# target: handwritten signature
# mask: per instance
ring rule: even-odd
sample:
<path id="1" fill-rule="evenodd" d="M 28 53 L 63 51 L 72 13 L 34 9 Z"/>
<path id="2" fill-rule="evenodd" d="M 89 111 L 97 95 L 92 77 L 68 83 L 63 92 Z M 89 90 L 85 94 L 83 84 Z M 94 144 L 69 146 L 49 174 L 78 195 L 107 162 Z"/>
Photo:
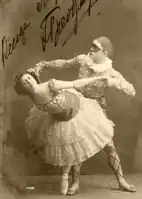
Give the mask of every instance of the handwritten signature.
<path id="1" fill-rule="evenodd" d="M 17 33 L 15 37 L 14 37 L 10 40 L 5 36 L 3 37 L 1 43 L 2 41 L 2 63 L 4 68 L 5 64 L 5 60 L 7 60 L 8 59 L 11 54 L 12 56 L 13 51 L 16 49 L 17 45 L 20 41 L 21 39 L 22 44 L 25 45 L 26 43 L 25 31 L 28 29 L 31 24 L 31 22 L 27 23 L 25 22 L 20 28 L 19 32 Z"/>
<path id="2" fill-rule="evenodd" d="M 36 8 L 37 12 L 41 12 L 43 9 L 44 8 L 48 5 L 49 1 L 52 1 L 50 0 L 39 0 L 36 5 Z M 58 3 L 58 0 L 54 0 L 55 5 L 59 4 Z"/>
<path id="3" fill-rule="evenodd" d="M 72 3 L 63 16 L 59 19 L 58 19 L 54 16 L 55 12 L 59 11 L 61 7 L 58 4 L 58 0 L 54 0 L 54 6 L 46 15 L 41 22 L 40 27 L 41 31 L 41 38 L 42 48 L 43 52 L 45 52 L 47 43 L 51 42 L 56 46 L 58 45 L 59 39 L 63 31 L 69 22 L 74 18 L 75 18 L 73 29 L 63 43 L 63 47 L 65 45 L 72 35 L 76 35 L 77 33 L 79 24 L 81 23 L 86 16 L 90 16 L 91 14 L 91 8 L 100 0 L 72 0 Z M 2 53 L 1 60 L 3 65 L 3 69 L 5 66 L 5 62 L 13 53 L 17 46 L 20 41 L 24 46 L 26 43 L 26 38 L 25 33 L 31 24 L 31 22 L 25 22 L 20 28 L 18 33 L 12 38 L 10 39 L 4 35 L 1 41 L 2 47 Z M 49 1 L 52 1 L 50 0 L 39 0 L 36 4 L 36 12 L 40 12 L 47 6 Z M 82 14 L 80 18 L 78 16 L 79 12 L 81 11 L 85 3 L 88 3 L 87 10 Z"/>
<path id="4" fill-rule="evenodd" d="M 50 42 L 53 42 L 54 46 L 56 46 L 58 45 L 59 37 L 61 34 L 63 30 L 71 20 L 73 18 L 75 18 L 74 27 L 73 26 L 73 31 L 69 37 L 67 38 L 63 44 L 64 45 L 65 45 L 67 41 L 72 34 L 76 35 L 77 33 L 79 23 L 83 20 L 86 15 L 90 16 L 91 14 L 91 8 L 99 1 L 97 0 L 82 0 L 76 1 L 78 0 L 72 0 L 72 4 L 71 5 L 68 9 L 65 15 L 64 15 L 59 19 L 57 19 L 54 15 L 55 12 L 60 10 L 60 6 L 58 5 L 57 5 L 47 13 L 45 17 L 43 19 L 40 25 L 41 30 L 42 30 L 41 36 L 42 48 L 44 53 L 46 49 L 46 44 Z M 79 11 L 81 11 L 83 7 L 83 5 L 87 2 L 88 2 L 88 6 L 86 11 L 82 14 L 81 19 L 79 22 L 78 15 Z M 48 23 L 49 21 L 49 25 Z"/>

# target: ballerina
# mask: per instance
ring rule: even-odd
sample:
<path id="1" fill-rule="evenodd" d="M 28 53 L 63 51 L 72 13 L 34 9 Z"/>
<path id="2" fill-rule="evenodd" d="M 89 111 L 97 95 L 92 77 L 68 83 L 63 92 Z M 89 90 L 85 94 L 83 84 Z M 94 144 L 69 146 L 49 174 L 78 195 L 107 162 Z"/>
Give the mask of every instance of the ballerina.
<path id="1" fill-rule="evenodd" d="M 61 181 L 61 194 L 66 195 L 68 191 L 69 182 L 68 181 L 69 173 L 71 166 L 80 164 L 97 153 L 109 143 L 113 136 L 113 127 L 114 125 L 112 121 L 108 120 L 99 104 L 96 100 L 88 99 L 75 90 L 90 83 L 95 82 L 98 78 L 102 81 L 107 81 L 107 78 L 103 77 L 96 77 L 88 78 L 72 81 L 63 81 L 52 79 L 41 84 L 35 71 L 30 69 L 29 70 L 16 75 L 14 89 L 20 95 L 27 95 L 34 103 L 34 107 L 29 111 L 29 115 L 25 122 L 26 131 L 29 138 L 34 145 L 39 154 L 43 157 L 46 162 L 51 165 L 62 166 L 63 170 Z"/>

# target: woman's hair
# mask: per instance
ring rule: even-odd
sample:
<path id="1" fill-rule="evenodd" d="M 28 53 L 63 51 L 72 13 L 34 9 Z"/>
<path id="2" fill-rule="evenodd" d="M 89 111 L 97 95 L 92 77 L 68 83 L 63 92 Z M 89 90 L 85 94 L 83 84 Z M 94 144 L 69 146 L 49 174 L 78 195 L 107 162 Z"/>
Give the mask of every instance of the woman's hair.
<path id="1" fill-rule="evenodd" d="M 110 57 L 113 55 L 113 44 L 112 43 L 107 37 L 103 36 L 101 37 L 99 37 L 94 40 L 96 40 L 102 45 L 103 49 L 103 50 L 107 52 L 107 56 Z"/>
<path id="2" fill-rule="evenodd" d="M 28 94 L 28 90 L 24 88 L 22 84 L 21 79 L 23 76 L 23 75 L 28 74 L 32 76 L 36 81 L 39 85 L 40 81 L 39 77 L 33 72 L 25 71 L 23 72 L 18 72 L 15 77 L 14 86 L 13 86 L 15 91 L 16 91 L 17 94 L 22 95 L 27 95 Z"/>

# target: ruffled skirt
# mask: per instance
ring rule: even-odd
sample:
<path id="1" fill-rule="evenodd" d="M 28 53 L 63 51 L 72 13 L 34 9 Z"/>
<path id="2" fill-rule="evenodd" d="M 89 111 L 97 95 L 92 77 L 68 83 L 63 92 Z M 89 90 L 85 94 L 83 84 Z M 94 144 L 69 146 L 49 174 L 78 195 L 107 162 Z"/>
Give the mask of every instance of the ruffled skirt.
<path id="1" fill-rule="evenodd" d="M 102 109 L 96 100 L 88 99 L 80 95 L 80 102 L 81 106 L 78 112 L 75 117 L 68 121 L 57 121 L 51 114 L 43 112 L 38 109 L 34 106 L 29 112 L 29 116 L 26 120 L 26 131 L 29 138 L 34 145 L 37 150 L 40 154 L 45 160 L 49 164 L 59 166 L 69 165 L 73 165 L 82 162 L 86 160 L 98 152 L 103 148 L 104 148 L 106 144 L 110 142 L 113 136 L 114 132 L 114 125 L 112 121 L 108 120 L 104 113 Z"/>

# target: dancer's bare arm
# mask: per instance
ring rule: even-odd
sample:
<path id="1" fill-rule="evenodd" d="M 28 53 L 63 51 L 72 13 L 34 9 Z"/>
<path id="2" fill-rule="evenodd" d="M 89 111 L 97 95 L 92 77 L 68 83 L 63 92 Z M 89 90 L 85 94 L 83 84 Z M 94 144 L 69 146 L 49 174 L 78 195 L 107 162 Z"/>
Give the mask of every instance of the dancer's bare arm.
<path id="1" fill-rule="evenodd" d="M 97 77 L 85 78 L 72 81 L 64 81 L 52 79 L 52 83 L 54 84 L 54 88 L 57 90 L 64 89 L 68 89 L 73 88 L 77 89 L 85 86 L 92 83 L 95 83 L 95 81 L 100 80 L 108 81 L 106 80 L 108 79 L 104 76 L 99 76 L 101 77 Z"/>

